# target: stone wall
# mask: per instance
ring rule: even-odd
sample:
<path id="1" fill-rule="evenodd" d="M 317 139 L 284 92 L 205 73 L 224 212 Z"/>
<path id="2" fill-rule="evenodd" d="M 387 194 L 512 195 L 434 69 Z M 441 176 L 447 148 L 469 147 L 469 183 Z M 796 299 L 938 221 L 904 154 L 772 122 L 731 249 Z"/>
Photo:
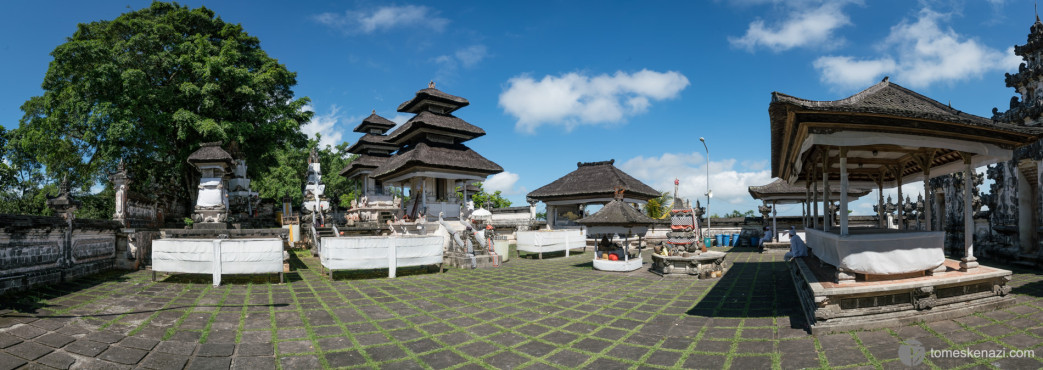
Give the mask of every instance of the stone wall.
<path id="1" fill-rule="evenodd" d="M 118 238 L 126 238 L 120 231 L 120 223 L 113 221 L 87 220 L 73 220 L 71 231 L 67 221 L 58 217 L 11 215 L 0 214 L 0 248 L 0 294 L 27 289 L 31 287 L 74 279 L 113 268 L 116 262 Z"/>

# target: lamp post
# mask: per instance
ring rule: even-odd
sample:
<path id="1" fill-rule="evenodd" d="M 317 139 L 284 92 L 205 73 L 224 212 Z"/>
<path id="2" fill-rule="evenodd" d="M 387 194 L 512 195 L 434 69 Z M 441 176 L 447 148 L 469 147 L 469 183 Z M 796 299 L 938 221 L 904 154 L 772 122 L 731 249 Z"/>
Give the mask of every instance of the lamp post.
<path id="1" fill-rule="evenodd" d="M 706 164 L 707 174 L 706 178 L 707 182 L 707 194 L 706 192 L 707 200 L 706 208 L 707 222 L 707 235 L 713 238 L 711 231 L 711 222 L 710 203 L 710 199 L 712 195 L 712 190 L 710 189 L 709 172 L 710 161 L 709 158 L 709 151 L 704 137 L 700 137 L 699 139 L 703 144 L 707 154 L 707 166 Z"/>

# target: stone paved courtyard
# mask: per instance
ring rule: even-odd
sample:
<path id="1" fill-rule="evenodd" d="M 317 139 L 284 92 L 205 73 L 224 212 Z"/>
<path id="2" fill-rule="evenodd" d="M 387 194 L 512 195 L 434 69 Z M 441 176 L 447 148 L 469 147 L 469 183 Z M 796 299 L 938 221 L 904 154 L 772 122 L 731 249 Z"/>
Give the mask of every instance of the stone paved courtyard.
<path id="1" fill-rule="evenodd" d="M 49 368 L 246 369 L 308 369 L 348 367 L 413 368 L 735 368 L 907 368 L 897 359 L 900 341 L 916 338 L 928 349 L 1034 349 L 1038 357 L 998 359 L 927 359 L 921 367 L 956 368 L 1040 368 L 1043 362 L 1043 280 L 1040 272 L 1016 268 L 1012 286 L 1018 304 L 1008 309 L 937 323 L 812 337 L 804 332 L 795 315 L 796 295 L 781 254 L 758 254 L 747 249 L 734 249 L 727 258 L 732 269 L 720 281 L 662 278 L 643 270 L 625 274 L 592 271 L 589 252 L 541 260 L 514 258 L 500 268 L 481 270 L 450 270 L 443 274 L 421 272 L 392 279 L 338 274 L 334 282 L 318 274 L 318 260 L 303 252 L 284 284 L 268 283 L 265 277 L 242 278 L 226 277 L 224 286 L 211 287 L 208 276 L 171 276 L 152 283 L 150 272 L 111 273 L 4 298 L 0 319 L 0 370 Z"/>

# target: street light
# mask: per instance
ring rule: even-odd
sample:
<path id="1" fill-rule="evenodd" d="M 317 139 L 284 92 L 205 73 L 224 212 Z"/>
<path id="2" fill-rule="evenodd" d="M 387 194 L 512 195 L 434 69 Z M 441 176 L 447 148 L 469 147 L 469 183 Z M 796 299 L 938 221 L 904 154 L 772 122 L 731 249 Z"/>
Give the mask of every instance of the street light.
<path id="1" fill-rule="evenodd" d="M 711 222 L 710 203 L 710 199 L 712 196 L 712 190 L 710 189 L 709 172 L 710 163 L 709 156 L 709 151 L 704 137 L 700 137 L 699 139 L 703 144 L 707 154 L 707 164 L 706 166 L 707 174 L 706 178 L 707 182 L 707 194 L 706 192 L 707 200 L 706 208 L 707 222 L 707 235 L 712 238 L 713 238 L 711 231 Z"/>

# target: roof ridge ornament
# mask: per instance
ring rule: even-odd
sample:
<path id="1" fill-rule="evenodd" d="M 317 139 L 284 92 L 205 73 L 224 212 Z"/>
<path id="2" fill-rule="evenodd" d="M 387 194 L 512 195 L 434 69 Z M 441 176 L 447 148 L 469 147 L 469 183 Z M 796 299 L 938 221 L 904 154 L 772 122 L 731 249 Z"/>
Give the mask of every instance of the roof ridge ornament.
<path id="1" fill-rule="evenodd" d="M 615 187 L 614 188 L 614 199 L 622 201 L 624 197 L 625 190 L 625 186 L 617 186 Z"/>
<path id="2" fill-rule="evenodd" d="M 433 89 L 436 86 L 434 81 L 432 81 L 434 80 L 430 81 L 428 87 Z"/>

